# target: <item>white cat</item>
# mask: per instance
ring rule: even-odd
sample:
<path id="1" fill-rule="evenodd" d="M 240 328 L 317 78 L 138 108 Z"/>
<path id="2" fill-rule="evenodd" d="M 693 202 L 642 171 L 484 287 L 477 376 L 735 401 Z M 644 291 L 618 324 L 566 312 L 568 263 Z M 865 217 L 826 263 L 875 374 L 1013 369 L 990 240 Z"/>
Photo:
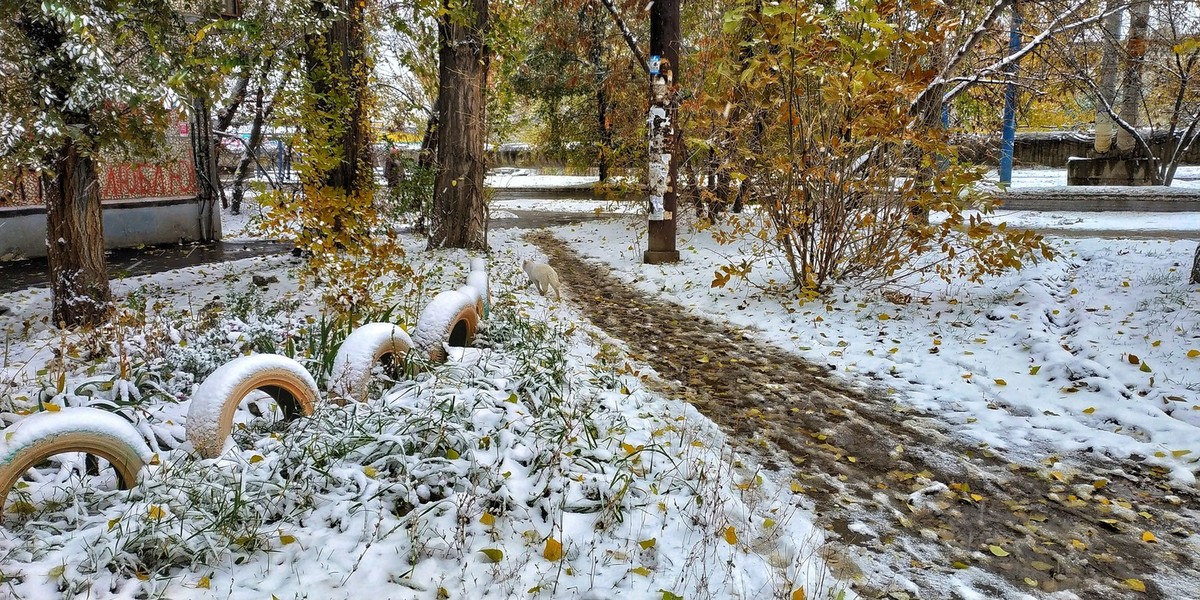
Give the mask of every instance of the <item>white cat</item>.
<path id="1" fill-rule="evenodd" d="M 561 300 L 561 291 L 559 279 L 556 271 L 550 265 L 536 262 L 528 259 L 523 261 L 522 268 L 541 295 L 545 296 L 548 291 L 553 288 L 555 292 L 555 300 Z"/>

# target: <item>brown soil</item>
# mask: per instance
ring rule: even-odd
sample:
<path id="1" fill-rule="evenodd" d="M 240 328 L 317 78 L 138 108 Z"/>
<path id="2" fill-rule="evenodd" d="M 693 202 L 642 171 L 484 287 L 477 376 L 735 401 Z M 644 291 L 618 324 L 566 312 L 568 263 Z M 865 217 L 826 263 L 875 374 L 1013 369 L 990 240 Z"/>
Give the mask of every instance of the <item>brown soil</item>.
<path id="1" fill-rule="evenodd" d="M 856 386 L 795 355 L 756 340 L 752 333 L 685 313 L 679 306 L 647 296 L 612 278 L 606 268 L 586 262 L 547 232 L 526 235 L 552 259 L 567 295 L 597 327 L 625 343 L 630 356 L 654 368 L 660 379 L 650 384 L 663 393 L 689 401 L 732 436 L 744 450 L 797 482 L 831 541 L 823 551 L 836 575 L 865 597 L 905 597 L 898 582 L 909 579 L 921 590 L 913 598 L 955 598 L 954 578 L 966 580 L 975 591 L 994 598 L 1068 590 L 1083 598 L 1200 598 L 1197 498 L 1195 489 L 1174 489 L 1163 473 L 1130 461 L 1106 461 L 1092 455 L 1059 457 L 1057 470 L 1017 463 L 967 442 L 935 414 L 917 412 L 886 393 Z M 1145 583 L 1144 593 L 1130 588 L 1130 578 Z M 1148 530 L 1156 541 L 1142 539 Z"/>

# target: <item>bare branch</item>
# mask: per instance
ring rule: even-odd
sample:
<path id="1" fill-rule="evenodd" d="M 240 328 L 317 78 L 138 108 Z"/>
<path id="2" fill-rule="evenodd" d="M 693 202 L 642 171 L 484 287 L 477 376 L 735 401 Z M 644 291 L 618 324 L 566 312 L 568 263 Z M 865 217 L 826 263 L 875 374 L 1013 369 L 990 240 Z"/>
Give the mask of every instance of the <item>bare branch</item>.
<path id="1" fill-rule="evenodd" d="M 617 8 L 612 0 L 600 0 L 612 16 L 629 48 L 638 62 L 646 73 L 649 74 L 649 66 L 645 55 L 641 52 L 638 42 L 619 13 Z"/>

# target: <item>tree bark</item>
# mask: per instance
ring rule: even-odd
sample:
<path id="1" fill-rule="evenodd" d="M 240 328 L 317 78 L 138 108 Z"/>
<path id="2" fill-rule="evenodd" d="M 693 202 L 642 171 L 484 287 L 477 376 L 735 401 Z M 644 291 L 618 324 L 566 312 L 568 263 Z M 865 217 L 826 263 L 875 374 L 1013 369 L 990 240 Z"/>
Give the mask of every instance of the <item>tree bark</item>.
<path id="1" fill-rule="evenodd" d="M 342 17 L 331 23 L 328 30 L 320 35 L 310 35 L 306 41 L 306 58 L 310 83 L 317 100 L 317 112 L 328 121 L 324 124 L 333 134 L 330 143 L 337 145 L 340 151 L 338 163 L 325 174 L 325 186 L 341 190 L 349 197 L 373 184 L 373 171 L 370 164 L 369 123 L 367 118 L 368 82 L 370 70 L 366 61 L 365 4 L 357 0 L 338 0 L 337 4 Z M 324 11 L 323 4 L 318 2 L 318 11 Z"/>
<path id="2" fill-rule="evenodd" d="M 219 199 L 224 206 L 224 198 L 216 162 L 215 143 L 212 131 L 212 122 L 207 97 L 197 96 L 192 99 L 193 119 L 191 133 L 194 166 L 198 191 L 197 200 L 199 207 L 200 232 L 202 241 L 215 240 L 217 227 L 214 221 L 214 208 Z"/>
<path id="3" fill-rule="evenodd" d="M 1134 128 L 1138 127 L 1143 85 L 1142 78 L 1143 64 L 1147 48 L 1146 32 L 1148 27 L 1150 5 L 1149 0 L 1144 0 L 1131 6 L 1130 11 L 1131 19 L 1126 44 L 1126 55 L 1127 63 L 1123 79 L 1121 105 L 1119 114 L 1120 118 Z M 1137 140 L 1133 132 L 1121 128 L 1117 131 L 1116 142 L 1117 149 L 1123 154 L 1128 155 L 1137 147 Z"/>
<path id="4" fill-rule="evenodd" d="M 68 138 L 50 161 L 53 171 L 43 171 L 41 178 L 42 195 L 47 205 L 47 244 L 50 279 L 53 298 L 52 317 L 54 323 L 66 327 L 99 325 L 108 317 L 112 306 L 103 245 L 104 238 L 99 183 L 93 160 L 88 154 L 80 152 L 74 140 Z"/>
<path id="5" fill-rule="evenodd" d="M 1106 154 L 1111 148 L 1114 135 L 1114 124 L 1108 110 L 1115 103 L 1118 71 L 1118 48 L 1120 31 L 1122 24 L 1122 11 L 1117 9 L 1117 3 L 1121 0 L 1107 0 L 1105 10 L 1110 12 L 1103 23 L 1103 47 L 1100 71 L 1101 79 L 1099 90 L 1100 100 L 1103 104 L 1097 109 L 1096 118 L 1094 148 L 1097 153 Z"/>
<path id="6" fill-rule="evenodd" d="M 448 247 L 487 250 L 487 207 L 484 193 L 485 159 L 485 84 L 490 61 L 490 51 L 485 44 L 485 35 L 489 26 L 488 0 L 443 0 L 444 15 L 439 18 L 439 93 L 437 101 L 438 126 L 437 135 L 437 163 L 428 248 Z"/>
<path id="7" fill-rule="evenodd" d="M 231 212 L 236 215 L 240 213 L 245 190 L 245 182 L 252 165 L 255 161 L 256 154 L 262 140 L 262 130 L 267 112 L 264 106 L 264 85 L 260 84 L 255 93 L 255 111 L 251 127 L 250 136 L 245 147 L 245 154 L 239 163 L 234 176 L 234 184 L 231 203 Z"/>
<path id="8" fill-rule="evenodd" d="M 680 57 L 681 51 L 680 0 L 655 0 L 650 7 L 650 58 L 660 57 L 660 64 L 650 69 L 649 86 L 650 105 L 649 126 L 649 186 L 651 211 L 648 229 L 648 245 L 643 257 L 643 261 L 652 265 L 679 261 L 679 253 L 676 247 L 677 176 L 682 157 L 681 133 L 678 121 L 678 91 L 680 83 Z"/>
<path id="9" fill-rule="evenodd" d="M 612 133 L 608 115 L 609 109 L 609 99 L 605 84 L 607 73 L 604 59 L 605 55 L 605 22 L 600 13 L 600 6 L 595 1 L 589 5 L 590 31 L 590 60 L 593 72 L 593 83 L 595 91 L 598 138 L 597 149 L 598 181 L 602 183 L 610 178 L 610 153 L 612 145 Z"/>
<path id="10" fill-rule="evenodd" d="M 1197 243 L 1197 246 L 1194 257 L 1193 265 L 1191 270 L 1190 283 L 1195 284 L 1200 284 L 1200 243 Z"/>

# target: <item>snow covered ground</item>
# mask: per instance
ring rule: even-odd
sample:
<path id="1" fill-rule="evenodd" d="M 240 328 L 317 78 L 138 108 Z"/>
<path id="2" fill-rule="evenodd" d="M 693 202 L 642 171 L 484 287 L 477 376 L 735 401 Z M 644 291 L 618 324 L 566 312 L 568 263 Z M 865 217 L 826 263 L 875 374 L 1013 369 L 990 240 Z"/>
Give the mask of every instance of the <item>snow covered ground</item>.
<path id="1" fill-rule="evenodd" d="M 47 325 L 48 292 L 30 289 L 0 297 L 13 311 L 0 317 L 0 422 L 13 423 L 39 406 L 103 405 L 133 421 L 160 458 L 132 491 L 120 491 L 103 475 L 81 486 L 82 461 L 71 456 L 39 472 L 10 498 L 0 533 L 0 598 L 96 597 L 349 598 L 369 597 L 696 598 L 792 597 L 802 587 L 809 598 L 836 597 L 846 589 L 819 558 L 823 535 L 790 483 L 756 472 L 753 457 L 734 455 L 718 429 L 689 405 L 648 392 L 607 341 L 570 307 L 535 295 L 520 275 L 520 260 L 537 254 L 514 230 L 493 230 L 490 266 L 496 315 L 483 348 L 458 354 L 446 367 L 375 389 L 368 404 L 322 408 L 314 417 L 286 426 L 270 419 L 270 402 L 254 394 L 239 413 L 235 449 L 208 461 L 186 456 L 184 426 L 189 400 L 203 372 L 269 343 L 281 350 L 316 334 L 322 311 L 296 280 L 291 257 L 258 258 L 122 280 L 114 287 L 128 314 L 127 325 L 92 334 L 61 335 Z M 840 287 L 828 302 L 800 304 L 767 297 L 748 285 L 710 288 L 714 268 L 742 252 L 686 225 L 680 228 L 681 264 L 644 266 L 645 221 L 632 216 L 557 228 L 554 233 L 647 293 L 673 300 L 696 314 L 742 326 L 763 340 L 893 391 L 897 401 L 940 414 L 962 434 L 1017 461 L 1050 465 L 1070 452 L 1133 458 L 1191 484 L 1200 467 L 1200 288 L 1186 282 L 1194 242 L 1054 237 L 1063 259 L 973 285 L 914 280 L 903 305 L 853 287 Z M 1014 225 L 1094 230 L 1200 229 L 1200 214 L 1002 213 Z M 411 239 L 408 255 L 432 280 L 399 301 L 398 319 L 405 327 L 434 293 L 462 286 L 468 258 L 463 252 L 424 253 L 422 240 Z M 505 209 L 595 212 L 596 202 L 516 201 Z M 251 294 L 253 274 L 280 280 Z M 759 263 L 754 278 L 778 277 L 777 267 Z M 244 220 L 225 223 L 226 234 L 247 235 Z M 249 411 L 255 403 L 268 409 L 264 418 Z"/>
<path id="2" fill-rule="evenodd" d="M 189 456 L 185 428 L 190 401 L 203 374 L 244 353 L 297 348 L 296 357 L 315 371 L 318 360 L 302 351 L 306 340 L 319 336 L 323 317 L 310 292 L 300 289 L 291 257 L 258 258 L 122 280 L 113 287 L 122 305 L 121 324 L 98 332 L 61 335 L 44 323 L 49 310 L 46 290 L 25 290 L 0 297 L 13 311 L 0 318 L 0 421 L 13 424 L 38 409 L 96 406 L 119 412 L 143 434 L 157 457 L 133 490 L 117 490 L 110 470 L 88 478 L 80 455 L 68 454 L 38 470 L 9 495 L 5 522 L 0 528 L 0 597 L 34 599 L 67 597 L 326 598 L 672 598 L 789 597 L 802 588 L 812 597 L 837 597 L 847 586 L 830 576 L 817 552 L 824 538 L 789 482 L 764 479 L 750 458 L 733 455 L 721 432 L 688 404 L 651 394 L 572 308 L 532 295 L 519 270 L 527 251 L 513 232 L 494 232 L 491 265 L 493 315 L 480 349 L 459 353 L 445 367 L 374 389 L 370 403 L 321 407 L 314 416 L 288 425 L 280 420 L 269 397 L 253 392 L 236 414 L 233 447 L 216 459 Z M 464 252 L 423 253 L 423 241 L 411 238 L 407 254 L 429 280 L 402 300 L 395 317 L 410 331 L 413 316 L 437 291 L 461 287 L 469 259 Z M 250 282 L 254 275 L 279 279 L 260 292 Z"/>

